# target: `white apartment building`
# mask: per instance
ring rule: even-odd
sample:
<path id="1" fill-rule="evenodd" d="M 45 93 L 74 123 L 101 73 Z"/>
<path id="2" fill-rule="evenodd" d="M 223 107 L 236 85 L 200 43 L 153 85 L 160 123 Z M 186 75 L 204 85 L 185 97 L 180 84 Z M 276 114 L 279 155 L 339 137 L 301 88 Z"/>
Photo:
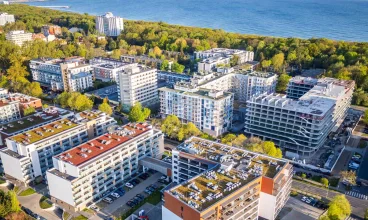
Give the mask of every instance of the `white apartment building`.
<path id="1" fill-rule="evenodd" d="M 52 90 L 57 91 L 70 91 L 71 82 L 70 80 L 72 75 L 82 72 L 88 72 L 92 69 L 89 65 L 85 64 L 85 59 L 81 57 L 69 57 L 71 58 L 59 59 L 47 58 L 43 58 L 35 59 L 30 61 L 30 67 L 32 74 L 33 80 L 39 82 L 43 86 L 48 87 Z"/>
<path id="2" fill-rule="evenodd" d="M 214 89 L 221 90 L 234 93 L 234 99 L 240 102 L 245 102 L 251 98 L 251 97 L 266 93 L 269 94 L 274 93 L 276 89 L 277 79 L 277 74 L 264 72 L 250 71 L 238 71 L 227 74 L 219 75 L 214 77 L 200 84 L 199 87 L 209 89 Z"/>
<path id="3" fill-rule="evenodd" d="M 66 211 L 80 211 L 89 205 L 98 200 L 108 191 L 121 186 L 126 182 L 131 179 L 132 175 L 137 174 L 140 170 L 139 160 L 147 157 L 160 158 L 163 151 L 163 134 L 158 130 L 154 130 L 151 125 L 143 123 L 137 124 L 128 124 L 124 126 L 118 126 L 113 130 L 105 134 L 53 157 L 54 168 L 47 171 L 48 186 L 50 191 L 51 199 L 56 205 L 62 208 Z"/>
<path id="4" fill-rule="evenodd" d="M 190 85 L 186 83 L 177 83 L 174 87 L 174 89 L 166 88 L 160 88 L 160 112 L 163 117 L 170 115 L 175 115 L 185 123 L 192 122 L 201 130 L 213 136 L 218 136 L 228 131 L 228 129 L 232 127 L 233 105 L 233 94 L 217 90 L 201 89 Z"/>
<path id="5" fill-rule="evenodd" d="M 229 57 L 215 56 L 214 57 L 210 57 L 202 60 L 203 61 L 198 62 L 198 72 L 207 73 L 216 71 L 216 68 L 219 66 L 229 66 L 230 64 L 230 59 Z"/>
<path id="6" fill-rule="evenodd" d="M 22 46 L 25 42 L 30 41 L 32 41 L 32 33 L 25 32 L 24 30 L 17 30 L 15 31 L 11 31 L 6 34 L 6 40 L 10 41 L 19 46 Z"/>
<path id="7" fill-rule="evenodd" d="M 255 136 L 261 137 L 265 140 L 272 140 L 277 145 L 286 151 L 286 156 L 291 158 L 310 157 L 323 145 L 330 132 L 336 130 L 344 119 L 351 102 L 355 81 L 345 81 L 328 78 L 319 79 L 320 82 L 309 91 L 297 100 L 290 99 L 283 95 L 277 95 L 273 94 L 267 95 L 261 95 L 250 99 L 247 103 L 247 110 L 245 126 L 245 132 Z"/>
<path id="8" fill-rule="evenodd" d="M 117 81 L 118 93 L 118 98 L 123 105 L 132 106 L 138 102 L 143 105 L 147 105 L 154 104 L 158 100 L 157 79 L 157 69 L 149 68 L 145 66 L 136 64 L 136 65 L 125 68 L 124 71 L 118 74 L 119 80 Z"/>
<path id="9" fill-rule="evenodd" d="M 91 73 L 81 72 L 80 73 L 69 75 L 68 80 L 69 87 L 69 91 L 83 91 L 88 88 L 93 87 L 93 76 Z"/>
<path id="10" fill-rule="evenodd" d="M 115 37 L 119 35 L 124 29 L 124 25 L 123 18 L 121 18 L 117 16 L 112 16 L 114 15 L 110 12 L 108 12 L 105 14 L 100 16 L 96 16 L 96 29 L 99 33 L 104 34 L 107 36 L 111 36 Z"/>
<path id="11" fill-rule="evenodd" d="M 15 22 L 15 20 L 14 15 L 13 15 L 6 13 L 0 13 L 0 26 L 3 26 L 7 24 L 7 23 L 11 23 Z"/>
<path id="12" fill-rule="evenodd" d="M 307 77 L 296 76 L 291 79 L 290 80 L 287 87 L 287 98 L 298 99 L 301 97 L 314 87 L 318 83 L 318 79 Z"/>
<path id="13" fill-rule="evenodd" d="M 6 148 L 0 151 L 1 160 L 3 164 L 5 174 L 7 178 L 15 183 L 28 184 L 37 178 L 44 179 L 47 170 L 53 167 L 52 157 L 65 151 L 73 147 L 83 143 L 96 136 L 106 133 L 107 127 L 116 123 L 114 119 L 99 111 L 85 111 L 75 115 L 73 119 L 64 118 L 11 137 L 6 139 Z"/>
<path id="14" fill-rule="evenodd" d="M 137 63 L 152 67 L 159 69 L 160 69 L 161 65 L 163 61 L 162 59 L 154 58 L 150 57 L 146 55 L 123 55 L 122 54 L 121 59 L 123 62 L 132 63 Z M 168 60 L 168 70 L 171 70 L 171 68 L 174 62 L 170 60 Z"/>
<path id="15" fill-rule="evenodd" d="M 293 173 L 293 167 L 288 161 L 271 157 L 261 154 L 235 147 L 195 137 L 192 137 L 172 150 L 172 174 L 173 182 L 179 184 L 164 192 L 164 203 L 162 209 L 162 220 L 193 220 L 230 219 L 247 219 L 252 220 L 260 218 L 272 220 L 275 219 L 287 201 L 290 193 Z"/>
<path id="16" fill-rule="evenodd" d="M 19 105 L 20 100 L 10 100 L 6 98 L 1 98 L 0 101 L 0 123 L 4 123 L 12 121 L 17 119 L 21 117 Z"/>
<path id="17" fill-rule="evenodd" d="M 128 63 L 113 59 L 109 58 L 98 57 L 91 60 L 90 61 L 90 65 L 92 65 L 92 71 L 95 79 L 100 80 L 105 82 L 109 81 L 113 81 L 117 82 L 118 81 L 118 77 L 120 73 L 124 72 L 124 68 L 125 69 L 129 67 L 136 66 L 138 65 L 135 63 Z"/>
<path id="18" fill-rule="evenodd" d="M 213 57 L 225 57 L 232 58 L 234 55 L 238 57 L 238 64 L 243 64 L 247 62 L 255 60 L 254 59 L 254 52 L 252 51 L 241 50 L 237 49 L 219 48 L 214 48 L 204 51 L 195 51 L 194 54 L 194 58 L 197 59 L 205 59 Z"/>

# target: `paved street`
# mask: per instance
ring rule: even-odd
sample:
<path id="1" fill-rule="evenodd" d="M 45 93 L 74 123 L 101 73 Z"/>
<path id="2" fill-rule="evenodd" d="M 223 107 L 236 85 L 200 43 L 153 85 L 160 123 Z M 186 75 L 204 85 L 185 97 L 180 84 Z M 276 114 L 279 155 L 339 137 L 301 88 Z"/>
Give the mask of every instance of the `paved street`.
<path id="1" fill-rule="evenodd" d="M 285 207 L 289 207 L 298 212 L 300 212 L 317 220 L 324 211 L 321 209 L 319 209 L 299 200 L 298 198 L 290 197 L 285 205 Z"/>
<path id="2" fill-rule="evenodd" d="M 293 181 L 292 186 L 293 188 L 304 191 L 309 192 L 312 194 L 321 195 L 319 196 L 327 198 L 331 199 L 335 196 L 340 194 L 342 194 L 335 191 L 325 189 L 317 187 L 297 181 Z M 349 201 L 352 207 L 352 213 L 356 215 L 356 216 L 363 217 L 365 211 L 368 206 L 368 200 L 364 200 L 360 199 L 347 195 L 346 196 L 346 197 Z"/>

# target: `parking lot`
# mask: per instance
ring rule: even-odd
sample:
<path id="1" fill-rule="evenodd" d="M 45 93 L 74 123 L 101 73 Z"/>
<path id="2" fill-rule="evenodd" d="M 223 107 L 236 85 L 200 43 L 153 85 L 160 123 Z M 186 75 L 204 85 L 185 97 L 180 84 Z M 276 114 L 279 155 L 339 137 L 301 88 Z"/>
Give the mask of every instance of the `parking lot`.
<path id="1" fill-rule="evenodd" d="M 97 206 L 98 216 L 112 216 L 119 217 L 130 209 L 134 206 L 141 203 L 141 202 L 156 190 L 164 184 L 160 183 L 165 181 L 159 179 L 164 175 L 154 171 L 152 172 L 146 172 L 150 175 L 147 179 L 142 179 L 139 174 L 136 179 L 140 182 L 136 184 L 131 188 L 126 186 L 118 188 L 114 192 L 110 192 L 106 197 L 99 202 L 93 206 Z M 111 193 L 116 193 L 119 195 L 111 195 Z M 133 181 L 129 181 L 128 183 L 133 183 Z M 97 219 L 96 217 L 92 219 Z"/>
<path id="2" fill-rule="evenodd" d="M 318 219 L 320 215 L 324 212 L 324 209 L 320 208 L 318 208 L 301 200 L 303 197 L 299 195 L 295 197 L 290 197 L 285 206 L 284 209 L 289 209 L 291 212 L 291 210 L 302 213 L 305 215 L 312 217 L 314 219 Z M 288 217 L 288 215 L 285 216 Z"/>

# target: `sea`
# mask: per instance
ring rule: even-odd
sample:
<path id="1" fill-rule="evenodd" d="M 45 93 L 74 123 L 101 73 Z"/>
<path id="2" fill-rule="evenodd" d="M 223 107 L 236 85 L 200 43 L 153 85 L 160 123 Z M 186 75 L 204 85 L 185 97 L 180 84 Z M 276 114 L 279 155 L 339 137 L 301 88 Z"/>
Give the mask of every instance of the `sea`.
<path id="1" fill-rule="evenodd" d="M 326 38 L 338 40 L 368 42 L 368 0 L 50 0 L 41 2 L 30 2 L 29 5 L 46 6 L 69 6 L 69 9 L 59 8 L 61 10 L 98 15 L 110 12 L 114 14 L 130 20 L 161 21 L 172 24 L 220 29 L 231 32 L 269 36 L 284 37 L 315 38 Z"/>

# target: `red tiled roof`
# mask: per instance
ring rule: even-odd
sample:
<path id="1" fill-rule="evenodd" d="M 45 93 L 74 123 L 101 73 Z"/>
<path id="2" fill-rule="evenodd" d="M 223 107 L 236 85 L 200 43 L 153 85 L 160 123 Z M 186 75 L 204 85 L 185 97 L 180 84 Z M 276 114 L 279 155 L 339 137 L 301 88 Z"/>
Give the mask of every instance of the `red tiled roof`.
<path id="1" fill-rule="evenodd" d="M 56 158 L 74 165 L 74 166 L 78 166 L 106 152 L 142 134 L 151 129 L 148 124 L 136 124 L 134 128 L 133 125 L 127 125 L 123 126 L 123 129 L 133 130 L 135 134 L 127 135 L 123 136 L 115 134 L 105 134 L 96 138 L 76 147 L 69 150 L 59 155 L 55 156 Z"/>

